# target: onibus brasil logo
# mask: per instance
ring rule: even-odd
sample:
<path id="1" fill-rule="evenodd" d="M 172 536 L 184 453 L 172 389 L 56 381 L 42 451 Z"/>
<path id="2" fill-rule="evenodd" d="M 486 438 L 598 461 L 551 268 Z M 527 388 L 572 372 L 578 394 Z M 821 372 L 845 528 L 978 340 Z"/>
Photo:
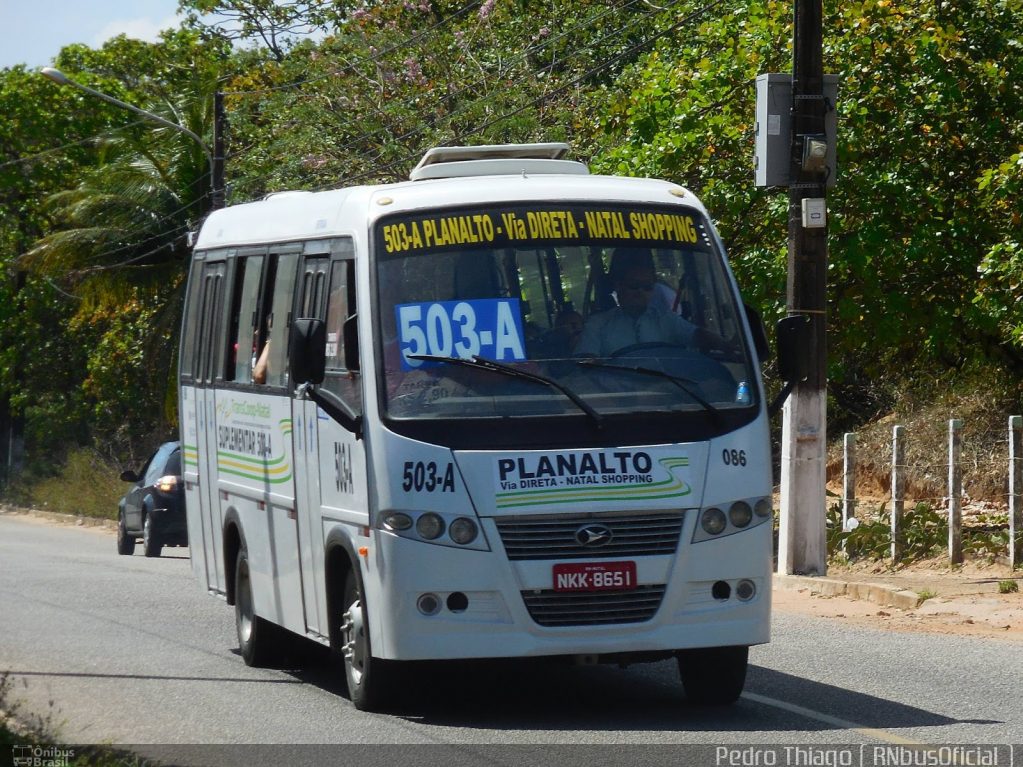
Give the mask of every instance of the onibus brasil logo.
<path id="1" fill-rule="evenodd" d="M 691 486 L 678 475 L 690 462 L 687 456 L 674 456 L 657 459 L 656 465 L 648 453 L 641 451 L 616 451 L 607 453 L 570 453 L 498 459 L 496 465 L 496 508 L 503 509 L 530 506 L 601 501 L 642 501 L 684 497 L 692 492 Z"/>

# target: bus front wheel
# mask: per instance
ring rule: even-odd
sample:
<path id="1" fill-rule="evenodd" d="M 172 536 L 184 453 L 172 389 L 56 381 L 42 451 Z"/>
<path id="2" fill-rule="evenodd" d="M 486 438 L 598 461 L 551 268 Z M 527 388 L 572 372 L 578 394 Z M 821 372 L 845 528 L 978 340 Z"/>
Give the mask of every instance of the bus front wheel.
<path id="1" fill-rule="evenodd" d="M 729 705 L 735 702 L 743 692 L 748 662 L 748 646 L 730 646 L 728 647 L 702 648 L 677 651 L 677 659 L 681 680 L 687 697 L 690 702 L 697 705 Z"/>
<path id="2" fill-rule="evenodd" d="M 345 678 L 352 703 L 358 710 L 375 711 L 385 706 L 390 697 L 393 671 L 389 662 L 372 656 L 370 644 L 367 609 L 360 580 L 354 570 L 349 570 L 345 579 L 340 630 L 341 650 L 344 666 Z"/>
<path id="3" fill-rule="evenodd" d="M 258 616 L 255 612 L 251 575 L 246 551 L 244 547 L 238 552 L 235 570 L 235 614 L 240 653 L 246 665 L 257 667 L 267 666 L 277 660 L 279 653 L 280 629 L 275 625 Z"/>

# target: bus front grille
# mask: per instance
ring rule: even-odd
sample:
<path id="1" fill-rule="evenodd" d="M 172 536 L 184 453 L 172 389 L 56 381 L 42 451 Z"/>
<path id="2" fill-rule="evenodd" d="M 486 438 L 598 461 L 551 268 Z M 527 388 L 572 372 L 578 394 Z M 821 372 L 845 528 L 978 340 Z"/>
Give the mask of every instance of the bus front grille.
<path id="1" fill-rule="evenodd" d="M 677 549 L 685 512 L 674 512 L 652 512 L 640 514 L 588 514 L 498 518 L 496 522 L 504 547 L 510 560 L 570 559 L 575 558 L 598 559 L 673 554 Z M 598 546 L 582 545 L 580 531 L 592 525 L 603 527 L 610 531 L 610 539 Z"/>
<path id="2" fill-rule="evenodd" d="M 523 599 L 532 619 L 541 626 L 552 627 L 621 624 L 647 621 L 653 617 L 660 605 L 665 592 L 665 585 L 646 585 L 628 591 L 584 592 L 556 592 L 552 590 L 522 591 Z"/>

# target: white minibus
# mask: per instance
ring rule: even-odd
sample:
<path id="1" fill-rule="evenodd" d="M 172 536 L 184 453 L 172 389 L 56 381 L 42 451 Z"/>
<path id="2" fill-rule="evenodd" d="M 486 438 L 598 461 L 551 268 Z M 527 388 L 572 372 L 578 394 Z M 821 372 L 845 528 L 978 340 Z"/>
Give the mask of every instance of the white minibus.
<path id="1" fill-rule="evenodd" d="M 589 175 L 586 165 L 565 159 L 566 144 L 435 148 L 426 154 L 407 182 L 318 192 L 285 192 L 211 213 L 197 236 L 188 284 L 180 352 L 180 413 L 192 569 L 205 587 L 234 607 L 241 654 L 249 665 L 272 664 L 295 635 L 328 646 L 342 657 L 349 694 L 358 709 L 385 708 L 406 661 L 557 656 L 584 662 L 626 663 L 676 658 L 686 695 L 696 703 L 729 704 L 743 691 L 749 646 L 769 641 L 773 517 L 768 412 L 759 367 L 768 350 L 758 314 L 744 307 L 718 235 L 701 203 L 688 190 L 667 181 Z"/>

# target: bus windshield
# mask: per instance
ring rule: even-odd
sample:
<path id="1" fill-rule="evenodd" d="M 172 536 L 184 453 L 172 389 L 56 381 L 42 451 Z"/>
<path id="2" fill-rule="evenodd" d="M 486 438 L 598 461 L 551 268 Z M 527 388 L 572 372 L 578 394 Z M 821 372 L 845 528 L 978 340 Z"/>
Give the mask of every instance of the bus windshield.
<path id="1" fill-rule="evenodd" d="M 739 310 L 722 258 L 702 214 L 692 208 L 601 203 L 539 203 L 418 212 L 380 219 L 375 229 L 377 304 L 385 412 L 390 418 L 415 419 L 584 414 L 594 417 L 631 412 L 713 412 L 756 407 L 756 386 Z"/>

